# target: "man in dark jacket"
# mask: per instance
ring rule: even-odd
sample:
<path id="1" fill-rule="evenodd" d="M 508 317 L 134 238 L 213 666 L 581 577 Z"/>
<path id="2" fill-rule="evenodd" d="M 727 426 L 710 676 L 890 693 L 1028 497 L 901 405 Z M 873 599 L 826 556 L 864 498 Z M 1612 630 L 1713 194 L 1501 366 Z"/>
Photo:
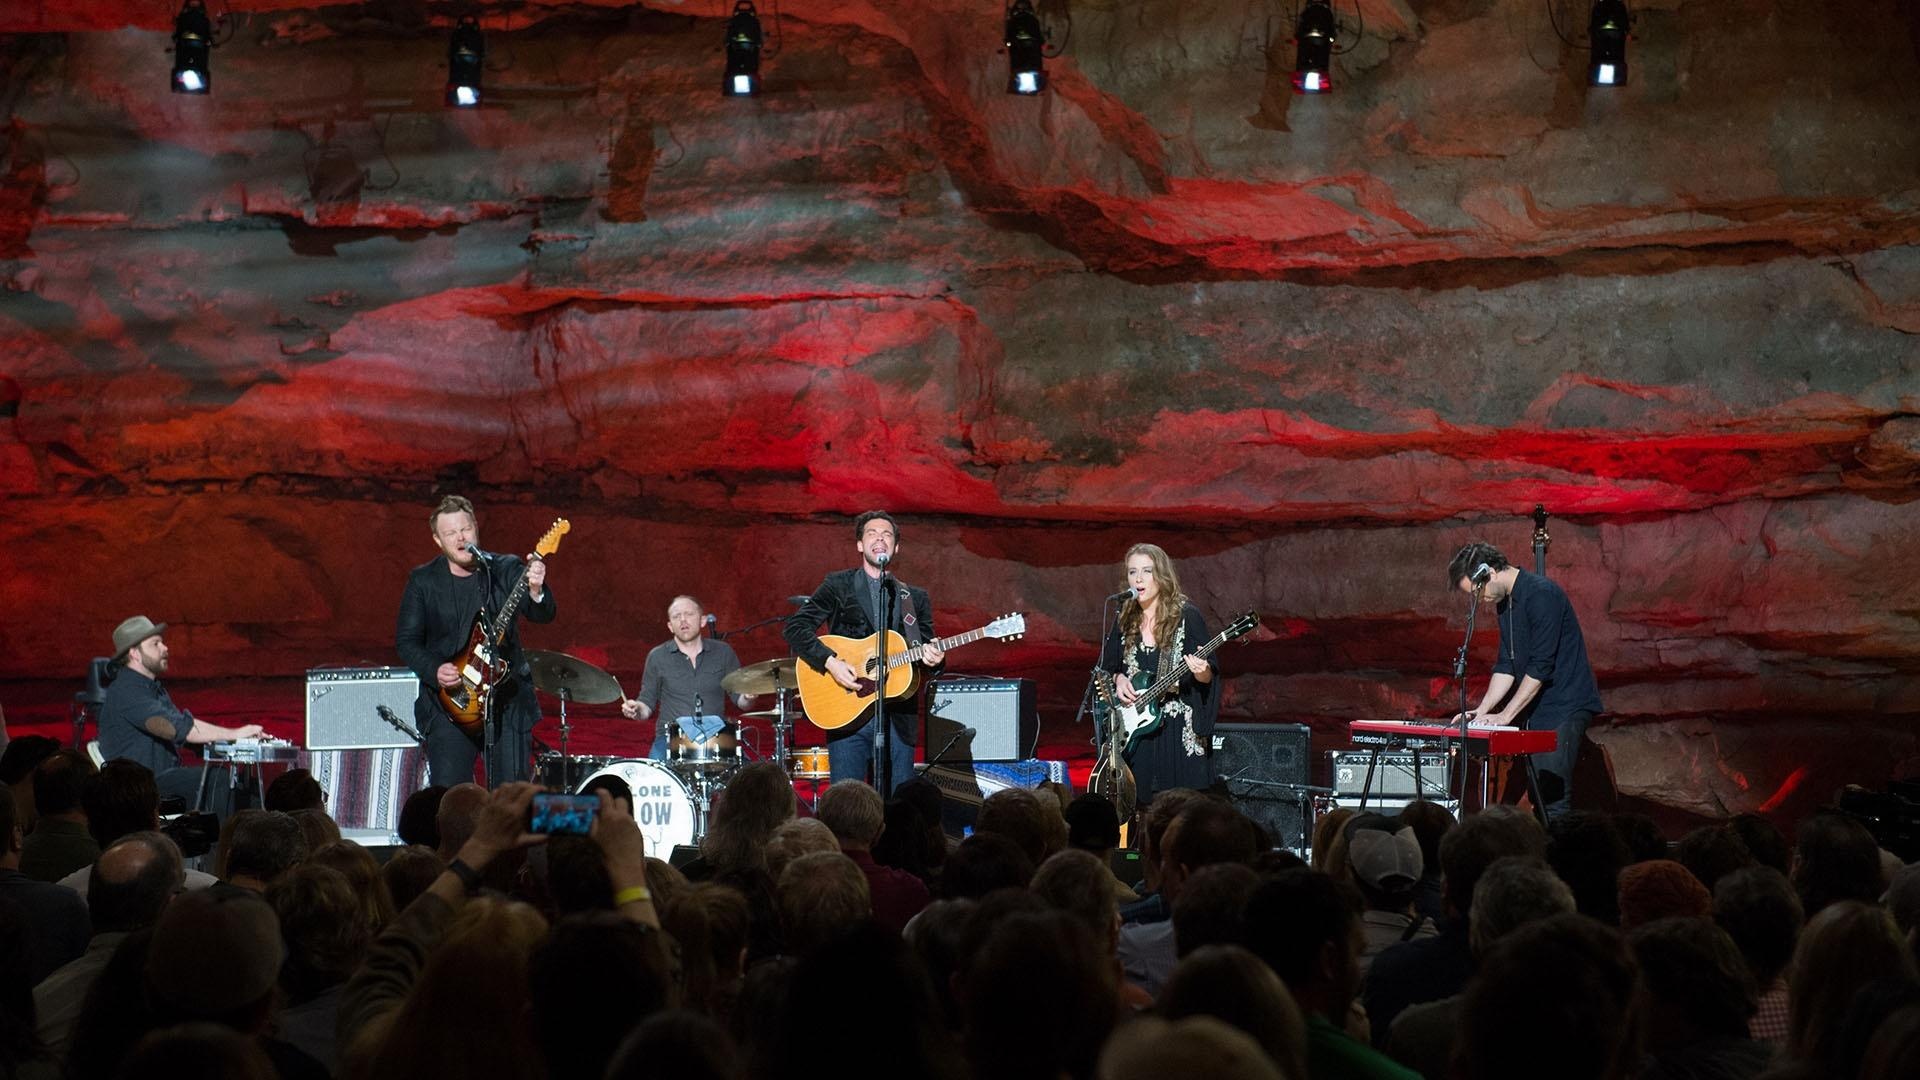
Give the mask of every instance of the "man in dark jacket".
<path id="1" fill-rule="evenodd" d="M 930 598 L 925 590 L 895 581 L 887 571 L 899 548 L 897 524 L 886 511 L 865 512 L 855 520 L 856 548 L 862 560 L 856 568 L 829 573 L 804 606 L 786 620 L 784 634 L 797 657 L 850 691 L 857 691 L 861 674 L 818 639 L 823 622 L 836 634 L 857 639 L 873 635 L 885 611 L 886 625 L 901 634 L 909 648 L 927 644 L 922 654 L 926 671 L 938 671 L 945 653 L 929 644 L 935 639 Z M 891 784 L 877 757 L 879 726 L 872 718 L 829 735 L 828 746 L 831 780 L 866 780 L 870 765 L 875 769 L 874 786 L 885 794 L 894 786 L 913 778 L 914 747 L 918 737 L 918 712 L 914 701 L 888 701 L 885 709 L 891 731 Z"/>
<path id="2" fill-rule="evenodd" d="M 524 571 L 527 589 L 517 611 L 529 622 L 548 623 L 556 616 L 556 601 L 545 585 L 546 563 L 537 558 L 527 563 L 514 556 L 483 553 L 473 506 L 466 498 L 451 495 L 443 498 L 430 517 L 430 531 L 441 555 L 411 571 L 399 611 L 396 638 L 399 657 L 422 681 L 414 712 L 417 725 L 426 742 L 431 783 L 448 786 L 471 781 L 485 734 L 482 729 L 466 730 L 452 722 L 439 698 L 439 689 L 461 686 L 462 674 L 452 661 L 465 650 L 476 614 L 484 609 L 490 621 L 504 607 Z M 517 619 L 506 631 L 498 659 L 511 674 L 498 682 L 492 696 L 493 743 L 486 770 L 489 787 L 530 776 L 531 734 L 540 716 L 527 662 L 521 654 Z"/>

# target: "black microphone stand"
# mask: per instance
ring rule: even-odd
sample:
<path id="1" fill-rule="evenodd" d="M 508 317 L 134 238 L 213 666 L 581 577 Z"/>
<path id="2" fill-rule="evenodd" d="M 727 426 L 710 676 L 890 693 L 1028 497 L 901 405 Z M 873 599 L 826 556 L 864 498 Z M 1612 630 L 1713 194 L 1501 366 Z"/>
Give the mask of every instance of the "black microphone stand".
<path id="1" fill-rule="evenodd" d="M 926 768 L 930 770 L 942 761 L 949 752 L 963 739 L 967 739 L 976 734 L 975 729 L 963 728 L 953 734 L 941 749 L 927 761 Z"/>
<path id="2" fill-rule="evenodd" d="M 875 744 L 879 751 L 879 759 L 873 774 L 880 780 L 880 792 L 883 799 L 891 796 L 893 783 L 891 754 L 892 736 L 886 710 L 888 671 L 887 651 L 893 601 L 894 583 L 890 573 L 883 566 L 880 581 L 880 602 L 876 613 L 880 623 L 876 634 L 878 661 L 876 676 L 878 681 L 874 710 L 874 719 L 878 724 L 878 737 Z"/>
<path id="3" fill-rule="evenodd" d="M 1083 689 L 1083 695 L 1074 720 L 1075 725 L 1090 712 L 1096 690 L 1095 680 L 1100 677 L 1101 670 L 1097 661 Z M 1116 597 L 1110 596 L 1103 604 L 1101 627 L 1099 633 L 1097 649 L 1102 657 L 1109 630 L 1110 620 L 1114 612 Z M 1096 728 L 1092 743 L 1096 748 L 1096 761 L 1099 757 L 1099 750 L 1105 746 L 1106 733 Z M 1118 598 L 1124 600 L 1125 593 Z"/>
<path id="4" fill-rule="evenodd" d="M 1456 656 L 1453 672 L 1458 694 L 1458 744 L 1455 748 L 1455 814 L 1463 812 L 1468 756 L 1468 740 L 1471 715 L 1468 708 L 1467 672 L 1469 649 L 1475 633 L 1478 609 L 1482 601 L 1485 587 L 1484 581 L 1476 586 L 1471 595 L 1464 638 Z"/>

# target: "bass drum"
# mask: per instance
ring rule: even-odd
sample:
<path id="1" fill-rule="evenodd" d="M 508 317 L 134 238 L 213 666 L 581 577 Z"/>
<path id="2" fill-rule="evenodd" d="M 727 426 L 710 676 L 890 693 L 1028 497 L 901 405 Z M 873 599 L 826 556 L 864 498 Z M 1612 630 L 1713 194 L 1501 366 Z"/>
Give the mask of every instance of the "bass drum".
<path id="1" fill-rule="evenodd" d="M 590 776 L 577 789 L 580 794 L 590 792 L 603 777 L 618 777 L 633 792 L 633 815 L 646 841 L 648 855 L 669 859 L 675 845 L 692 845 L 696 837 L 695 804 L 685 785 L 668 767 L 654 760 L 630 759 L 612 762 Z"/>

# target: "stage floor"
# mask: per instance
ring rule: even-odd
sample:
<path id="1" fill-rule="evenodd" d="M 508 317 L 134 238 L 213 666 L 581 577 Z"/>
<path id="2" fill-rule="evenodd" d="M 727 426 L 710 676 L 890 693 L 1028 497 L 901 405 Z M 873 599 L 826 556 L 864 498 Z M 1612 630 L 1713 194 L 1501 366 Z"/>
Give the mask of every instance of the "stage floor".
<path id="1" fill-rule="evenodd" d="M 303 677 L 206 680 L 166 680 L 167 689 L 176 703 L 200 719 L 224 726 L 260 723 L 269 734 L 304 746 L 305 682 Z M 71 704 L 78 682 L 18 681 L 0 683 L 0 704 L 10 736 L 37 734 L 58 738 L 63 744 L 72 740 Z M 620 716 L 617 705 L 568 705 L 569 752 L 578 756 L 645 757 L 654 736 L 654 723 L 629 721 Z M 1041 716 L 1034 758 L 1066 761 L 1075 791 L 1084 790 L 1093 761 L 1090 723 L 1071 724 L 1072 716 L 1056 719 Z M 772 753 L 773 735 L 770 720 L 744 719 L 743 741 L 750 760 Z M 558 703 L 542 698 L 543 718 L 534 736 L 555 749 L 559 744 Z M 795 745 L 814 746 L 824 744 L 825 734 L 802 720 L 796 724 Z M 89 724 L 85 738 L 95 737 Z M 922 749 L 922 757 L 937 748 Z"/>

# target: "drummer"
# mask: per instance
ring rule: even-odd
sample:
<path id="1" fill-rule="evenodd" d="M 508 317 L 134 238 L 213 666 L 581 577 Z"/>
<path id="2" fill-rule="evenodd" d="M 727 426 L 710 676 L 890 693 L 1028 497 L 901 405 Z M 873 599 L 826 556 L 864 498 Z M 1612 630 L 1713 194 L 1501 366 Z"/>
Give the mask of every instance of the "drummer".
<path id="1" fill-rule="evenodd" d="M 666 760 L 670 722 L 702 714 L 723 716 L 726 694 L 721 685 L 722 678 L 742 667 L 735 651 L 723 641 L 702 637 L 708 619 L 698 601 L 690 595 L 675 596 L 668 609 L 668 626 L 672 637 L 648 652 L 638 696 L 621 702 L 622 716 L 643 721 L 660 716 L 648 757 L 658 760 Z M 734 702 L 744 709 L 750 700 L 742 694 Z"/>

